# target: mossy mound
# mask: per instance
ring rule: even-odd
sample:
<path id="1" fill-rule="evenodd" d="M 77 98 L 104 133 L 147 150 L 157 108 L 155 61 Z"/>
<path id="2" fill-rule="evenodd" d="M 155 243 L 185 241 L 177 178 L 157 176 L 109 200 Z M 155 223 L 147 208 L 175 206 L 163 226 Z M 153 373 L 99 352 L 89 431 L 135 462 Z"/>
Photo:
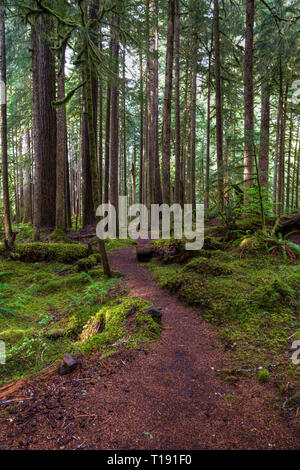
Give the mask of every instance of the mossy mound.
<path id="1" fill-rule="evenodd" d="M 64 230 L 65 229 L 60 228 L 56 228 L 51 234 L 48 238 L 48 241 L 51 243 L 57 243 L 70 244 L 74 243 Z"/>
<path id="2" fill-rule="evenodd" d="M 77 272 L 81 272 L 83 271 L 87 272 L 93 268 L 98 264 L 101 262 L 101 256 L 98 254 L 96 253 L 89 256 L 90 257 L 80 259 L 76 264 L 75 269 Z"/>
<path id="3" fill-rule="evenodd" d="M 226 276 L 230 275 L 234 272 L 223 263 L 220 262 L 212 258 L 208 259 L 200 257 L 201 258 L 196 258 L 192 260 L 184 267 L 183 271 L 191 271 L 200 274 L 204 276 Z"/>
<path id="4" fill-rule="evenodd" d="M 161 328 L 147 311 L 152 304 L 138 297 L 130 297 L 118 304 L 114 303 L 107 306 L 103 306 L 88 322 L 85 326 L 80 337 L 80 341 L 83 342 L 82 349 L 89 352 L 97 349 L 106 352 L 113 346 L 120 344 L 130 348 L 154 340 L 160 334 Z"/>
<path id="5" fill-rule="evenodd" d="M 177 294 L 182 300 L 191 305 L 200 306 L 199 314 L 212 323 L 220 327 L 220 335 L 226 347 L 233 351 L 233 365 L 240 368 L 241 364 L 250 369 L 255 369 L 259 366 L 266 368 L 271 364 L 278 363 L 285 364 L 286 369 L 289 369 L 291 340 L 299 337 L 300 285 L 300 268 L 290 261 L 279 259 L 270 255 L 262 255 L 240 260 L 239 256 L 229 253 L 224 254 L 231 256 L 231 260 L 220 265 L 228 268 L 227 275 L 216 276 L 208 272 L 211 261 L 219 263 L 221 253 L 214 259 L 210 251 L 206 251 L 207 258 L 199 258 L 191 261 L 184 267 L 180 265 L 161 265 L 154 259 L 150 266 L 154 275 L 158 280 L 160 287 L 165 288 Z"/>
<path id="6" fill-rule="evenodd" d="M 48 243 L 30 243 L 30 244 L 17 245 L 16 250 L 17 259 L 26 262 L 32 263 L 42 261 L 53 261 L 61 263 L 72 263 L 82 258 L 87 258 L 90 253 L 90 249 L 87 245 L 81 244 Z"/>

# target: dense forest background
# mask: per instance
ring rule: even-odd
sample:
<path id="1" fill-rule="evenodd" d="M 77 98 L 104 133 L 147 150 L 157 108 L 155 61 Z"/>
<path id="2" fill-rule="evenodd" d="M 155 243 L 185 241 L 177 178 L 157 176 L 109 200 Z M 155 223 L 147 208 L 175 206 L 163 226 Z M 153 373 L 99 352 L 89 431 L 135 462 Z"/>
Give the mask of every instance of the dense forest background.
<path id="1" fill-rule="evenodd" d="M 12 238 L 12 222 L 34 224 L 34 241 L 39 240 L 42 227 L 75 229 L 95 223 L 95 208 L 101 202 L 110 202 L 118 208 L 118 195 L 128 195 L 130 202 L 157 203 L 205 203 L 206 217 L 219 215 L 227 219 L 239 212 L 261 212 L 278 215 L 299 210 L 300 137 L 299 132 L 299 35 L 300 1 L 183 0 L 103 1 L 32 0 L 26 1 L 1 1 L 1 77 L 6 86 L 7 104 L 2 104 L 2 175 L 3 197 L 0 202 L 1 218 L 8 244 Z"/>

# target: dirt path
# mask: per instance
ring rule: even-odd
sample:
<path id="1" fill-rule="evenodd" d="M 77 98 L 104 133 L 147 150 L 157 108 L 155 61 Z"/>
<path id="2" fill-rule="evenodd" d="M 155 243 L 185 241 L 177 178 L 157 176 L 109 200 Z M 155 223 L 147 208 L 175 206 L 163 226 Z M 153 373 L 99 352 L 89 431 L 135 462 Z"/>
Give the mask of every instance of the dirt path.
<path id="1" fill-rule="evenodd" d="M 266 407 L 264 398 L 271 400 L 277 397 L 271 386 L 263 386 L 246 379 L 235 385 L 228 385 L 214 375 L 214 369 L 222 367 L 227 359 L 222 346 L 216 338 L 216 332 L 200 318 L 198 310 L 186 307 L 175 297 L 159 289 L 148 270 L 138 264 L 132 248 L 127 248 L 110 254 L 112 266 L 124 274 L 132 295 L 144 297 L 163 309 L 163 320 L 165 328 L 160 339 L 147 350 L 134 353 L 125 352 L 111 360 L 112 373 L 93 381 L 85 381 L 78 376 L 64 379 L 55 377 L 38 391 L 36 383 L 30 390 L 34 403 L 24 402 L 18 410 L 0 413 L 0 428 L 7 434 L 0 436 L 0 444 L 6 448 L 53 449 L 223 449 L 262 449 L 299 448 L 300 440 L 295 421 L 288 421 L 286 417 L 280 416 L 273 406 Z"/>

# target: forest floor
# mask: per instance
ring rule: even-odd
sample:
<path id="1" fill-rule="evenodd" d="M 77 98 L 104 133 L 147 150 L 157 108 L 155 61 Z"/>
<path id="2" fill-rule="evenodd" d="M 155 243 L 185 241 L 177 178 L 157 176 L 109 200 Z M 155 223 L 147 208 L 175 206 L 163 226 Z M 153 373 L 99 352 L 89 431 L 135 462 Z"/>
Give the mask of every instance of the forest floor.
<path id="1" fill-rule="evenodd" d="M 82 369 L 63 377 L 54 372 L 16 383 L 0 391 L 1 408 L 0 419 L 0 448 L 5 449 L 250 449 L 299 449 L 299 423 L 295 415 L 280 414 L 274 405 L 278 392 L 271 384 L 260 384 L 248 376 L 230 385 L 216 375 L 215 370 L 225 368 L 230 362 L 230 354 L 218 338 L 216 329 L 201 318 L 199 309 L 186 306 L 177 297 L 159 288 L 148 269 L 138 263 L 132 246 L 110 253 L 112 266 L 123 274 L 131 295 L 148 300 L 163 310 L 163 330 L 159 339 L 144 348 L 131 349 L 120 348 L 118 353 L 102 361 L 98 353 L 82 360 Z"/>

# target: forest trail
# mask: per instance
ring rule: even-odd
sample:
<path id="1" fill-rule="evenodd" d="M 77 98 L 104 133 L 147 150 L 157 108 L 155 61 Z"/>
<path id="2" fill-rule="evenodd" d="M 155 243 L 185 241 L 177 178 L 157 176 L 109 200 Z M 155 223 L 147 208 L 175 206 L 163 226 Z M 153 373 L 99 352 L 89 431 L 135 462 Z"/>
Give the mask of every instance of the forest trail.
<path id="1" fill-rule="evenodd" d="M 68 377 L 51 376 L 46 382 L 46 390 L 41 390 L 41 383 L 33 384 L 30 388 L 35 403 L 24 402 L 18 410 L 14 410 L 11 425 L 6 415 L 5 424 L 0 418 L 0 424 L 7 437 L 2 434 L 0 444 L 5 440 L 8 448 L 51 449 L 109 449 L 113 450 L 146 449 L 294 449 L 299 447 L 299 435 L 295 423 L 282 416 L 271 406 L 266 407 L 264 398 L 274 399 L 276 391 L 267 385 L 260 385 L 249 379 L 243 379 L 235 385 L 227 384 L 215 376 L 214 369 L 225 367 L 228 357 L 213 328 L 201 319 L 198 310 L 185 306 L 174 296 L 158 288 L 149 271 L 137 262 L 134 248 L 130 247 L 111 253 L 110 258 L 112 267 L 123 273 L 131 295 L 137 295 L 149 300 L 156 306 L 162 307 L 164 329 L 158 341 L 151 344 L 146 351 L 142 349 L 136 354 L 126 350 L 107 360 L 117 367 L 113 371 L 90 382 L 86 379 L 81 379 L 78 372 Z M 90 360 L 83 364 L 85 375 L 89 376 L 93 365 Z"/>

